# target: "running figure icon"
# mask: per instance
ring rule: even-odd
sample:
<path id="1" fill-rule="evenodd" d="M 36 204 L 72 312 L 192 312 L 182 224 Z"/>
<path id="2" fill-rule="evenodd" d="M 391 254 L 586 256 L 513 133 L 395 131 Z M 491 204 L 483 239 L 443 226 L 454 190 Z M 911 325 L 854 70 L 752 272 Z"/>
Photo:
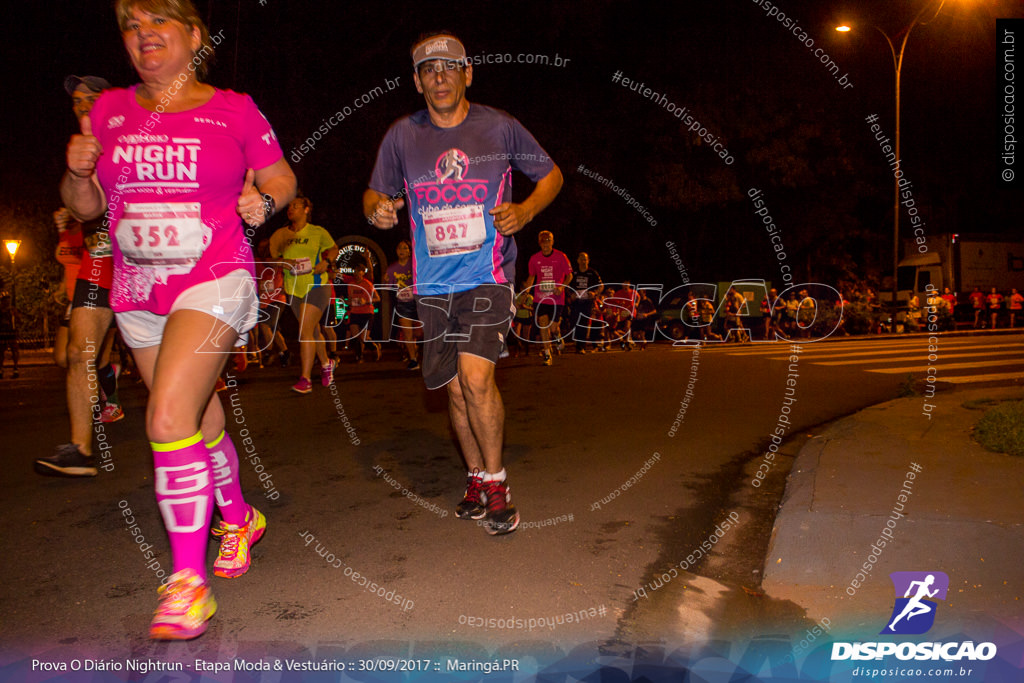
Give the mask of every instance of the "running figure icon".
<path id="1" fill-rule="evenodd" d="M 930 571 L 896 572 L 889 575 L 893 583 L 896 597 L 888 625 L 882 630 L 880 634 L 923 634 L 930 630 L 934 624 L 940 602 L 946 599 L 950 578 L 943 571 Z"/>
<path id="2" fill-rule="evenodd" d="M 915 581 L 911 583 L 903 597 L 910 599 L 897 617 L 889 624 L 888 629 L 895 632 L 895 624 L 905 617 L 907 621 L 916 616 L 932 612 L 935 607 L 921 602 L 924 597 L 932 598 L 939 592 L 939 588 L 929 591 L 929 587 L 934 584 L 935 578 L 933 574 L 929 574 L 923 581 Z M 911 598 L 911 593 L 917 586 L 915 595 Z"/>

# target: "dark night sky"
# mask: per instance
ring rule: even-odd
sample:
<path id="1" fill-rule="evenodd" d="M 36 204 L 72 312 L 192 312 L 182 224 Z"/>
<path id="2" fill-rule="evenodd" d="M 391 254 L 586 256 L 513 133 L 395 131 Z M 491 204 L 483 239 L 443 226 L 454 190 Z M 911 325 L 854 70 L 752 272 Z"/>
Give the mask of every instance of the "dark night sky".
<path id="1" fill-rule="evenodd" d="M 556 247 L 572 253 L 585 248 L 606 280 L 623 278 L 676 285 L 680 278 L 663 244 L 675 241 L 694 279 L 774 278 L 778 271 L 768 240 L 745 194 L 751 186 L 762 189 L 800 276 L 834 282 L 845 268 L 872 275 L 891 264 L 891 176 L 864 118 L 874 112 L 889 135 L 893 130 L 893 64 L 883 38 L 870 27 L 842 37 L 831 29 L 837 19 L 876 24 L 895 35 L 923 5 L 921 0 L 781 2 L 855 85 L 844 90 L 798 39 L 752 0 L 690 2 L 357 3 L 345 8 L 334 2 L 292 0 L 213 0 L 197 3 L 213 31 L 225 36 L 210 74 L 212 84 L 250 93 L 273 124 L 287 157 L 326 118 L 372 88 L 399 76 L 399 88 L 356 110 L 323 138 L 315 151 L 293 165 L 302 188 L 316 203 L 314 219 L 336 235 L 366 234 L 389 251 L 401 235 L 371 230 L 361 218 L 360 201 L 381 136 L 394 119 L 424 106 L 412 83 L 407 47 L 421 30 L 446 27 L 461 35 L 471 54 L 530 53 L 570 59 L 567 67 L 512 64 L 478 65 L 469 98 L 510 111 L 530 129 L 563 170 L 567 183 L 555 204 L 522 233 L 520 253 L 534 252 L 536 232 L 547 227 L 556 233 Z M 1020 235 L 1022 212 L 1019 199 L 998 178 L 995 17 L 1024 16 L 1017 1 L 949 0 L 939 17 L 910 35 L 903 71 L 903 163 L 931 234 L 980 231 Z M 56 209 L 64 145 L 75 127 L 61 83 L 67 73 L 104 75 L 116 85 L 135 83 L 108 1 L 21 3 L 4 48 L 8 75 L 0 189 L 0 234 L 32 232 L 25 224 Z M 736 159 L 729 167 L 660 106 L 610 80 L 617 70 L 686 107 L 721 138 Z M 658 221 L 654 228 L 619 197 L 575 170 L 580 163 L 625 187 Z M 529 183 L 518 176 L 515 196 L 524 197 Z"/>

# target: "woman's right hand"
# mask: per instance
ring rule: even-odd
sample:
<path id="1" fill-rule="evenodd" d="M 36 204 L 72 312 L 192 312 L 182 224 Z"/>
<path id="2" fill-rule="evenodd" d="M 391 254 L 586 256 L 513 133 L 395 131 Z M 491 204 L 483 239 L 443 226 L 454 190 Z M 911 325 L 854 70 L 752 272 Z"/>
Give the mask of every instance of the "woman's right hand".
<path id="1" fill-rule="evenodd" d="M 102 152 L 102 148 L 97 138 L 92 135 L 91 122 L 89 116 L 83 116 L 80 120 L 81 134 L 72 135 L 67 148 L 67 169 L 74 176 L 81 179 L 90 178 L 95 172 L 96 164 Z"/>

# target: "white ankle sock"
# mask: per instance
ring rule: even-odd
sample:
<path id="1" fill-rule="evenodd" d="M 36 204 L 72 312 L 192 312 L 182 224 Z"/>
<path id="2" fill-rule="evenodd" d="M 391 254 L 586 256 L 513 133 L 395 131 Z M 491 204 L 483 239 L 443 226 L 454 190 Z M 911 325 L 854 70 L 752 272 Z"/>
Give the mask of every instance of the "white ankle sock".
<path id="1" fill-rule="evenodd" d="M 495 474 L 484 473 L 483 477 L 483 481 L 486 482 L 498 481 L 499 482 L 505 481 L 507 474 L 504 468 L 499 472 Z"/>

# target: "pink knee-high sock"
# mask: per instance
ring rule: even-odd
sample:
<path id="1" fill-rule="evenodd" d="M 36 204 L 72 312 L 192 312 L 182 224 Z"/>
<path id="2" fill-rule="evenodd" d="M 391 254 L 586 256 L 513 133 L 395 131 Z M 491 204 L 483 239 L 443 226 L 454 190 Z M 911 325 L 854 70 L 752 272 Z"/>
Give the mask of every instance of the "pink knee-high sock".
<path id="1" fill-rule="evenodd" d="M 223 430 L 217 438 L 206 444 L 212 469 L 216 504 L 225 522 L 231 525 L 241 526 L 246 523 L 249 510 L 249 506 L 245 503 L 240 486 L 239 468 L 237 452 L 230 437 Z"/>
<path id="2" fill-rule="evenodd" d="M 156 498 L 170 541 L 174 572 L 187 568 L 195 570 L 205 581 L 206 549 L 210 531 L 214 490 L 209 455 L 200 432 L 194 436 L 171 443 L 163 444 L 151 442 L 154 457 Z"/>

